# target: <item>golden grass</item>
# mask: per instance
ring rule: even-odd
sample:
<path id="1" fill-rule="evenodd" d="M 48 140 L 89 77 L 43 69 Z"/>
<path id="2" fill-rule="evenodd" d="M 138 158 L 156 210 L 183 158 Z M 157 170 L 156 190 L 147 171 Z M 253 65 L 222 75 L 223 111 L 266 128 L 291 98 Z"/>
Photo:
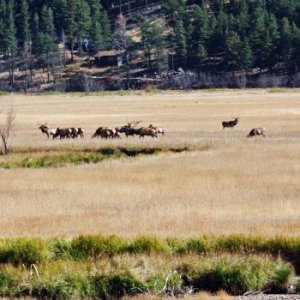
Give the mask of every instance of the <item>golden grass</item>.
<path id="1" fill-rule="evenodd" d="M 30 169 L 0 170 L 0 236 L 73 236 L 84 233 L 103 234 L 114 234 L 130 237 L 140 235 L 174 236 L 183 237 L 207 234 L 223 234 L 238 233 L 268 235 L 298 235 L 300 227 L 300 94 L 298 90 L 289 90 L 284 93 L 265 90 L 226 90 L 211 92 L 202 91 L 192 92 L 164 92 L 152 95 L 133 93 L 122 96 L 82 96 L 74 95 L 37 96 L 8 95 L 0 98 L 0 107 L 13 106 L 17 115 L 15 132 L 10 141 L 14 151 L 41 151 L 87 147 L 94 148 L 105 146 L 188 146 L 195 151 L 175 154 L 164 154 L 157 156 L 105 161 L 96 165 L 34 170 Z M 151 123 L 167 128 L 167 135 L 156 140 L 151 139 L 125 138 L 119 141 L 105 141 L 90 139 L 97 126 L 115 126 L 124 124 L 127 120 L 142 120 L 144 125 Z M 49 140 L 38 131 L 37 121 L 42 122 L 47 121 L 50 126 L 82 126 L 87 133 L 84 140 Z M 267 137 L 250 140 L 245 138 L 251 128 L 261 126 L 267 129 Z M 222 131 L 221 122 L 239 114 L 241 123 L 234 129 Z M 0 156 L 0 161 L 7 159 Z"/>

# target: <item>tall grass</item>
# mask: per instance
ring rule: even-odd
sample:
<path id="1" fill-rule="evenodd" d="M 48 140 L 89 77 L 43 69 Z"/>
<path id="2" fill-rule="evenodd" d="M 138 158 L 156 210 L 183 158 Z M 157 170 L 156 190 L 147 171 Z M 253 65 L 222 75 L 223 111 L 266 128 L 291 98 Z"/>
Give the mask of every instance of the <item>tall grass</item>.
<path id="1" fill-rule="evenodd" d="M 224 290 L 231 294 L 240 295 L 247 291 L 258 291 L 281 292 L 285 291 L 290 277 L 293 273 L 293 268 L 283 261 L 266 256 L 251 255 L 247 257 L 240 255 L 203 256 L 177 257 L 174 262 L 172 257 L 163 255 L 143 257 L 136 255 L 129 256 L 119 256 L 115 259 L 107 258 L 102 258 L 95 261 L 78 262 L 62 261 L 42 263 L 35 268 L 39 271 L 34 273 L 21 267 L 5 266 L 0 267 L 0 296 L 17 297 L 31 296 L 41 298 L 61 299 L 108 298 L 120 298 L 126 295 L 132 295 L 144 293 L 160 295 L 175 294 L 183 294 L 192 287 L 196 291 L 203 290 L 213 292 Z"/>
<path id="2" fill-rule="evenodd" d="M 141 236 L 134 239 L 126 239 L 114 235 L 110 236 L 82 235 L 71 240 L 65 239 L 52 239 L 48 240 L 19 238 L 15 239 L 6 239 L 0 240 L 0 263 L 10 263 L 16 265 L 27 265 L 56 260 L 69 260 L 82 261 L 104 257 L 111 257 L 122 254 L 140 254 L 179 255 L 201 255 L 223 253 L 239 254 L 246 255 L 257 254 L 270 255 L 275 258 L 280 257 L 294 265 L 297 272 L 300 272 L 300 238 L 293 238 L 281 237 L 269 238 L 238 235 L 215 237 L 204 237 L 184 239 L 169 238 L 167 239 L 161 239 L 154 237 Z"/>

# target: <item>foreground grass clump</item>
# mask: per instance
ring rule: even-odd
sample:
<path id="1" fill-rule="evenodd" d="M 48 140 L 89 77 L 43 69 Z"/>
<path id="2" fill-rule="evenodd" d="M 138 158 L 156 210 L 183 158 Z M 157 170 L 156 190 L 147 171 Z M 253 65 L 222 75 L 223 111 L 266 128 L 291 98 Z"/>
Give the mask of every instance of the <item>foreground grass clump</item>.
<path id="1" fill-rule="evenodd" d="M 183 295 L 189 290 L 199 291 L 204 290 L 212 292 L 219 290 L 224 290 L 231 294 L 240 295 L 247 291 L 257 291 L 266 290 L 270 292 L 285 291 L 289 279 L 293 272 L 291 265 L 280 260 L 267 256 L 251 255 L 247 257 L 240 255 L 200 256 L 196 255 L 176 256 L 163 254 L 159 255 L 146 255 L 129 254 L 125 255 L 118 255 L 113 258 L 107 257 L 98 258 L 92 261 L 78 262 L 63 260 L 37 264 L 34 269 L 5 265 L 0 267 L 0 296 L 11 297 L 24 297 L 29 296 L 52 299 L 83 299 L 88 297 L 105 299 L 109 297 L 119 298 L 128 295 L 134 295 L 144 293 L 156 295 Z"/>
<path id="2" fill-rule="evenodd" d="M 5 239 L 0 241 L 0 296 L 11 297 L 24 297 L 29 296 L 42 298 L 61 299 L 71 299 L 119 297 L 144 293 L 159 295 L 169 294 L 174 295 L 184 294 L 187 290 L 216 292 L 222 290 L 234 295 L 240 295 L 248 291 L 287 292 L 288 281 L 294 273 L 294 266 L 283 259 L 290 259 L 293 264 L 297 265 L 292 259 L 297 260 L 296 255 L 299 250 L 299 239 L 279 238 L 268 239 L 260 237 L 232 236 L 224 237 L 206 237 L 186 239 L 159 239 L 155 237 L 138 237 L 134 239 L 127 239 L 116 236 L 107 237 L 88 235 L 83 235 L 71 240 L 63 239 L 42 240 L 38 239 Z"/>
<path id="3" fill-rule="evenodd" d="M 293 264 L 298 274 L 300 270 L 300 238 L 295 238 L 279 237 L 271 238 L 236 235 L 213 237 L 205 237 L 182 239 L 172 238 L 164 239 L 148 236 L 142 236 L 132 239 L 127 239 L 113 235 L 111 236 L 81 235 L 71 240 L 65 239 L 52 239 L 48 240 L 34 239 L 6 239 L 0 240 L 0 263 L 25 264 L 32 264 L 49 261 L 58 260 L 70 260 L 81 261 L 103 257 L 111 257 L 122 254 L 138 254 L 179 255 L 202 255 L 223 253 L 240 254 L 246 255 L 255 254 L 261 254 L 270 255 L 275 258 L 279 257 Z"/>
<path id="4" fill-rule="evenodd" d="M 185 276 L 187 284 L 191 285 L 200 290 L 207 290 L 212 292 L 216 292 L 222 289 L 233 295 L 241 295 L 248 291 L 257 291 L 264 290 L 270 292 L 286 292 L 288 280 L 293 273 L 292 269 L 287 264 L 280 260 L 273 261 L 265 257 L 251 256 L 247 257 L 233 256 L 229 256 L 224 258 L 216 258 L 200 261 L 195 265 L 183 265 L 180 270 Z"/>

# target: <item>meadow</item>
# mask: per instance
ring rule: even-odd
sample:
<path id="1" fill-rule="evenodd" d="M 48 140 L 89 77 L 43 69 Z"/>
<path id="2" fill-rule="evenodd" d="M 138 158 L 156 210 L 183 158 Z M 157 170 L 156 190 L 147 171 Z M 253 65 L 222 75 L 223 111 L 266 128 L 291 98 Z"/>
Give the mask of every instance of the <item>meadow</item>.
<path id="1" fill-rule="evenodd" d="M 82 234 L 118 235 L 124 237 L 134 237 L 142 235 L 153 235 L 161 238 L 170 237 L 189 237 L 205 235 L 244 234 L 271 236 L 294 236 L 299 233 L 300 225 L 300 90 L 249 90 L 224 90 L 180 92 L 171 91 L 150 93 L 138 92 L 102 94 L 6 95 L 0 97 L 2 119 L 7 108 L 13 107 L 16 117 L 14 130 L 10 141 L 12 153 L 7 156 L 0 156 L 0 163 L 59 155 L 72 152 L 96 152 L 104 148 L 130 147 L 141 148 L 155 147 L 168 150 L 155 155 L 141 155 L 134 157 L 109 158 L 97 163 L 73 164 L 64 164 L 54 167 L 0 169 L 0 237 L 72 237 Z M 145 126 L 151 123 L 166 128 L 167 134 L 156 139 L 148 138 L 141 139 L 123 136 L 121 140 L 90 139 L 98 126 L 120 126 L 131 120 L 140 121 Z M 49 127 L 84 127 L 86 138 L 74 140 L 50 140 L 38 130 L 38 123 L 48 123 Z M 240 116 L 240 123 L 233 129 L 222 130 L 221 121 L 230 120 L 232 116 Z M 252 127 L 266 127 L 266 137 L 245 138 Z M 169 149 L 186 149 L 178 152 Z"/>
<path id="2" fill-rule="evenodd" d="M 81 299 L 131 296 L 141 294 L 140 299 L 150 299 L 168 296 L 176 297 L 198 292 L 196 299 L 211 299 L 212 292 L 219 299 L 227 299 L 229 295 L 241 295 L 254 292 L 287 293 L 293 285 L 293 292 L 300 292 L 300 282 L 294 276 L 300 272 L 299 248 L 300 210 L 300 89 L 174 91 L 150 91 L 83 94 L 24 95 L 17 94 L 1 95 L 0 100 L 0 123 L 4 118 L 7 110 L 13 108 L 16 117 L 10 141 L 11 153 L 0 156 L 0 297 L 28 297 L 48 299 Z M 155 139 L 122 136 L 120 140 L 91 139 L 92 135 L 99 126 L 120 127 L 130 121 L 141 121 L 140 126 L 152 124 L 165 128 L 166 134 Z M 49 139 L 38 130 L 38 123 L 48 123 L 49 127 L 84 127 L 85 139 Z M 266 127 L 266 137 L 245 138 L 253 127 Z M 221 122 L 239 116 L 240 121 L 236 128 L 223 130 Z"/>

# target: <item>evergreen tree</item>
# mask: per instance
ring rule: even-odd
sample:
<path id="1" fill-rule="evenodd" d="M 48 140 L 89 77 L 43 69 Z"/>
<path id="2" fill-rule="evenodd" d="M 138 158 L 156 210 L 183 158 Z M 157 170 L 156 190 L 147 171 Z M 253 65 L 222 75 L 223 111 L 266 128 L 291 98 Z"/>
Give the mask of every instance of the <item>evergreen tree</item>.
<path id="1" fill-rule="evenodd" d="M 289 65 L 289 62 L 291 58 L 291 53 L 292 47 L 291 42 L 292 44 L 292 38 L 291 27 L 289 23 L 289 21 L 287 17 L 282 18 L 282 22 L 280 30 L 280 35 L 279 46 L 278 48 L 281 61 L 287 66 Z"/>
<path id="2" fill-rule="evenodd" d="M 6 49 L 4 41 L 5 41 L 6 33 L 6 4 L 5 0 L 0 0 L 0 41 L 2 41 L 0 44 L 0 53 L 3 54 L 5 53 Z"/>
<path id="3" fill-rule="evenodd" d="M 188 50 L 189 65 L 198 67 L 206 58 L 208 53 L 207 52 L 207 46 L 210 36 L 211 32 L 210 28 L 209 13 L 206 7 L 203 5 L 201 6 L 196 6 L 193 12 L 193 20 L 191 38 L 188 44 L 189 47 Z"/>
<path id="4" fill-rule="evenodd" d="M 27 0 L 21 0 L 20 2 L 16 2 L 18 3 L 16 11 L 16 37 L 18 41 L 18 44 L 22 47 L 24 47 L 24 44 L 29 42 L 30 38 L 30 27 L 29 18 L 30 20 L 29 8 Z"/>
<path id="5" fill-rule="evenodd" d="M 83 53 L 83 39 L 88 37 L 90 32 L 92 23 L 90 15 L 90 9 L 88 3 L 84 0 L 78 0 L 77 5 L 77 7 L 76 22 L 78 26 L 77 35 L 79 43 L 79 53 Z M 85 47 L 85 50 L 87 50 L 88 45 L 86 43 Z"/>
<path id="6" fill-rule="evenodd" d="M 60 55 L 57 43 L 56 43 L 52 9 L 46 5 L 42 9 L 41 16 L 39 24 L 37 38 L 36 38 L 34 47 L 36 56 L 40 65 L 44 68 L 46 67 L 47 71 L 48 82 L 50 82 L 50 76 L 52 72 L 54 81 L 55 65 L 60 63 Z"/>
<path id="7" fill-rule="evenodd" d="M 67 27 L 67 21 L 68 11 L 67 0 L 52 0 L 50 6 L 53 12 L 53 16 L 54 26 L 56 31 L 56 35 L 57 37 L 62 38 L 62 32 L 65 32 Z"/>
<path id="8" fill-rule="evenodd" d="M 10 86 L 13 91 L 14 88 L 14 74 L 16 62 L 17 52 L 18 49 L 17 46 L 16 32 L 14 14 L 14 9 L 13 2 L 9 1 L 8 0 L 7 7 L 7 20 L 5 28 L 5 33 L 4 42 L 6 50 L 6 54 L 8 59 L 8 63 L 10 75 Z"/>
<path id="9" fill-rule="evenodd" d="M 185 69 L 186 69 L 187 57 L 187 44 L 185 28 L 184 28 L 182 20 L 178 19 L 175 22 L 175 48 L 177 56 L 177 58 L 179 61 L 179 65 Z"/>
<path id="10" fill-rule="evenodd" d="M 76 22 L 76 18 L 77 0 L 67 0 L 67 8 L 68 6 L 66 22 L 67 26 L 66 29 L 67 39 L 70 46 L 71 54 L 71 61 L 75 60 L 74 59 L 74 49 L 76 41 L 76 36 L 78 27 Z"/>
<path id="11" fill-rule="evenodd" d="M 168 66 L 167 61 L 167 57 L 165 52 L 166 46 L 166 40 L 164 36 L 164 31 L 163 27 L 155 24 L 151 24 L 146 18 L 142 18 L 140 22 L 141 35 L 142 49 L 144 53 L 144 57 L 146 58 L 147 64 L 148 69 L 153 72 L 155 68 L 161 76 L 161 72 L 166 70 Z"/>

